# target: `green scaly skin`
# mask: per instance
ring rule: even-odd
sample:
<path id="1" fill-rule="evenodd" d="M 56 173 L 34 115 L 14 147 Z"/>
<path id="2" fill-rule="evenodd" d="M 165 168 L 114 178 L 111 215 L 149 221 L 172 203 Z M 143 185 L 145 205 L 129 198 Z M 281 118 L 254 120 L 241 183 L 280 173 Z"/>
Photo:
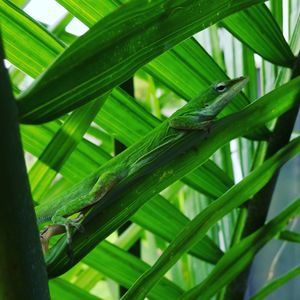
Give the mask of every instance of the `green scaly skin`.
<path id="1" fill-rule="evenodd" d="M 126 177 L 132 175 L 138 170 L 144 169 L 146 173 L 152 171 L 154 162 L 165 154 L 170 152 L 170 149 L 186 134 L 192 130 L 208 130 L 210 124 L 223 109 L 231 100 L 244 87 L 248 79 L 241 77 L 236 79 L 220 82 L 211 86 L 203 93 L 196 97 L 176 112 L 167 120 L 153 130 L 141 140 L 111 160 L 99 169 L 96 184 L 93 176 L 81 186 L 82 190 L 78 198 L 78 188 L 75 196 L 68 193 L 58 201 L 53 201 L 45 202 L 38 206 L 36 210 L 37 219 L 39 224 L 49 221 L 53 223 L 41 232 L 41 239 L 44 245 L 44 249 L 47 249 L 49 237 L 66 231 L 69 244 L 71 243 L 71 232 L 72 226 L 80 230 L 80 222 L 84 213 L 96 203 L 117 184 Z M 78 218 L 72 219 L 67 217 L 79 212 L 83 213 Z"/>

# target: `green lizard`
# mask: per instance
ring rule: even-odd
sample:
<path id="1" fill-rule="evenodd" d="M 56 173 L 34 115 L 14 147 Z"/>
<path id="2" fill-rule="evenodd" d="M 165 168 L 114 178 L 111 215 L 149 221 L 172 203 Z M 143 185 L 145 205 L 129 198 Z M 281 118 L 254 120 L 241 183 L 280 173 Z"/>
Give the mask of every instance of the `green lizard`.
<path id="1" fill-rule="evenodd" d="M 170 150 L 181 140 L 183 136 L 194 130 L 208 131 L 211 123 L 236 94 L 244 87 L 248 79 L 241 77 L 236 79 L 224 81 L 213 85 L 173 114 L 170 118 L 154 129 L 141 140 L 105 164 L 99 171 L 100 174 L 95 184 L 88 183 L 90 187 L 87 192 L 81 193 L 80 197 L 69 194 L 65 202 L 63 196 L 60 201 L 44 202 L 36 208 L 37 222 L 40 224 L 51 221 L 53 223 L 40 232 L 41 240 L 44 251 L 47 251 L 49 238 L 54 235 L 66 232 L 69 246 L 71 242 L 71 228 L 81 229 L 80 222 L 87 211 L 94 205 L 101 200 L 103 196 L 111 190 L 114 186 L 127 177 L 133 175 L 138 171 L 145 170 L 145 174 L 153 171 L 154 162 L 162 158 L 163 155 L 170 155 Z M 76 213 L 81 213 L 75 218 L 68 218 Z"/>

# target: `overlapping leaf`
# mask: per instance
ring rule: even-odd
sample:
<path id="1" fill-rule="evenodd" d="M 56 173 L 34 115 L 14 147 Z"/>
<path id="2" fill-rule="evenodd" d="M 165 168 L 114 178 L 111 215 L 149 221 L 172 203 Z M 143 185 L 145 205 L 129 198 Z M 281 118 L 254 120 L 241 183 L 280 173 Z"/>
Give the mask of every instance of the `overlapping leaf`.
<path id="1" fill-rule="evenodd" d="M 84 35 L 76 40 L 31 87 L 20 97 L 19 108 L 22 122 L 38 123 L 48 121 L 89 101 L 96 97 L 110 92 L 110 90 L 132 76 L 135 71 L 147 62 L 164 52 L 193 34 L 232 13 L 261 1 L 257 0 L 237 1 L 226 7 L 230 0 L 225 0 L 207 3 L 202 0 L 198 0 L 191 3 L 186 0 L 170 1 L 157 0 L 152 2 L 144 0 L 132 1 L 116 10 L 108 17 L 104 18 L 97 23 Z M 118 47 L 120 40 L 124 43 L 122 47 Z"/>
<path id="2" fill-rule="evenodd" d="M 156 262 L 147 272 L 143 274 L 128 292 L 122 299 L 144 299 L 148 292 L 160 279 L 164 274 L 181 256 L 195 241 L 200 240 L 208 229 L 217 221 L 231 211 L 234 207 L 238 207 L 258 191 L 269 181 L 280 166 L 298 153 L 300 152 L 300 138 L 298 138 L 251 173 L 198 215 L 177 235 L 173 241 Z M 285 213 L 284 218 L 281 222 L 274 221 L 271 233 L 269 234 L 258 232 L 260 240 L 255 242 L 252 240 L 256 235 L 250 237 L 245 241 L 246 245 L 242 242 L 235 247 L 224 256 L 216 267 L 211 275 L 204 280 L 210 283 L 212 276 L 215 288 L 214 290 L 210 284 L 210 289 L 207 289 L 208 284 L 204 284 L 194 288 L 192 291 L 187 293 L 184 299 L 197 299 L 201 294 L 201 299 L 208 299 L 215 294 L 218 289 L 222 287 L 226 282 L 221 281 L 232 277 L 232 273 L 228 272 L 228 265 L 236 264 L 237 270 L 241 271 L 248 261 L 243 259 L 241 246 L 246 252 L 246 256 L 249 260 L 249 255 L 254 255 L 253 249 L 257 250 L 278 232 L 278 226 L 281 230 L 286 223 L 291 215 L 296 215 L 300 209 L 300 199 L 288 209 L 289 214 Z M 242 262 L 237 265 L 237 258 Z M 220 273 L 224 274 L 220 279 Z M 247 247 L 251 248 L 249 251 Z"/>
<path id="3" fill-rule="evenodd" d="M 97 248 L 84 259 L 84 263 L 88 264 L 103 274 L 116 281 L 123 286 L 129 288 L 133 283 L 149 266 L 149 265 L 125 251 L 106 241 L 103 241 Z M 180 288 L 169 280 L 163 279 L 161 283 L 153 291 L 150 295 L 150 298 L 159 300 L 162 299 L 176 299 L 184 292 Z"/>
<path id="4" fill-rule="evenodd" d="M 285 40 L 281 31 L 276 21 L 270 11 L 263 3 L 244 10 L 236 14 L 231 15 L 223 20 L 222 23 L 227 29 L 264 58 L 276 64 L 288 67 L 292 67 L 295 60 L 295 58 L 289 46 Z"/>
<path id="5" fill-rule="evenodd" d="M 236 274 L 238 274 L 252 261 L 256 253 L 281 230 L 284 228 L 290 219 L 297 216 L 300 212 L 300 199 L 299 198 L 276 217 L 260 229 L 234 246 L 224 256 L 208 277 L 200 284 L 184 294 L 180 299 L 184 300 L 193 299 L 209 299 L 220 290 L 220 288 L 228 283 L 235 278 Z M 295 276 L 299 272 L 299 268 L 297 269 L 287 277 Z M 206 286 L 210 286 L 209 290 Z M 278 285 L 281 282 L 277 282 Z"/>
<path id="6" fill-rule="evenodd" d="M 114 90 L 111 96 L 101 112 L 101 116 L 96 119 L 97 123 L 108 130 L 109 133 L 113 135 L 128 146 L 137 140 L 151 129 L 159 124 L 158 120 L 146 111 L 125 93 L 119 90 Z M 22 34 L 29 42 L 30 47 L 24 49 L 17 57 L 25 63 L 19 65 L 13 50 L 8 43 L 7 50 L 11 55 L 12 62 L 17 64 L 23 71 L 34 77 L 38 75 L 40 70 L 33 64 L 26 63 L 34 53 L 34 57 L 38 64 L 44 68 L 53 61 L 55 57 L 63 48 L 54 37 L 50 35 L 35 22 L 33 20 L 26 18 L 24 14 L 14 6 L 9 5 L 4 2 L 1 8 L 2 14 L 6 13 L 8 17 L 18 15 L 17 19 L 12 18 L 7 24 L 7 31 L 13 34 L 19 34 L 15 29 L 22 28 Z M 197 171 L 198 175 L 194 174 L 189 175 L 185 182 L 191 185 L 198 190 L 213 197 L 219 196 L 232 184 L 231 180 L 227 177 L 210 162 Z M 79 145 L 80 150 L 75 152 L 62 170 L 63 175 L 67 169 L 68 174 L 68 178 L 79 178 L 88 173 L 91 168 L 84 172 L 83 165 L 88 167 L 94 165 L 96 157 L 101 163 L 104 160 L 100 157 L 107 157 L 101 149 L 97 150 L 91 143 L 84 143 L 85 146 Z M 204 67 L 207 71 L 205 75 L 208 78 L 203 81 L 206 85 L 209 81 L 226 78 L 226 76 L 203 49 L 196 43 L 191 41 L 186 45 L 191 45 L 185 50 L 196 51 L 199 46 L 200 48 L 203 58 L 200 60 L 209 62 Z M 37 150 L 40 146 L 35 144 L 40 141 L 33 137 L 38 136 L 43 141 L 51 132 L 38 133 L 46 128 L 23 127 L 23 140 L 27 149 L 32 153 L 37 156 Z M 247 99 L 241 99 L 244 101 L 237 100 L 236 109 L 247 103 Z M 43 38 L 37 39 L 31 38 L 32 31 L 36 32 Z M 73 161 L 72 157 L 78 157 L 82 155 L 82 160 Z M 188 92 L 190 97 L 197 91 L 193 89 Z M 43 56 L 44 51 L 48 51 L 52 55 Z M 44 125 L 47 127 L 55 127 L 55 123 Z M 17 40 L 15 44 L 20 48 L 23 46 Z M 172 82 L 174 78 L 170 76 L 167 82 Z M 48 161 L 48 165 L 54 168 L 53 163 Z M 182 82 L 181 87 L 190 86 Z M 197 68 L 201 71 L 201 63 Z M 130 124 L 130 128 L 126 128 L 126 124 Z M 75 167 L 79 165 L 83 167 L 79 169 Z M 172 59 L 171 65 L 177 60 Z M 176 66 L 181 67 L 182 63 Z M 56 48 L 56 52 L 51 50 Z M 180 57 L 184 57 L 183 52 Z M 130 136 L 127 132 L 131 132 Z"/>

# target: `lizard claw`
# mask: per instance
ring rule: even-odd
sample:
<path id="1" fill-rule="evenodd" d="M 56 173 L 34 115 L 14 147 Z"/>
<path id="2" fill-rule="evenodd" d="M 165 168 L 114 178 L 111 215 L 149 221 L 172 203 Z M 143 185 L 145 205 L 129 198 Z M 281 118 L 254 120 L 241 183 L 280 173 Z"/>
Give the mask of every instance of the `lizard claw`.
<path id="1" fill-rule="evenodd" d="M 68 221 L 66 223 L 68 226 L 76 228 L 78 231 L 82 231 L 84 229 L 82 229 L 83 227 L 78 221 L 77 219 L 68 219 Z"/>
<path id="2" fill-rule="evenodd" d="M 71 226 L 75 227 L 79 232 L 83 233 L 85 230 L 83 226 L 79 222 L 83 219 L 84 215 L 85 214 L 80 213 L 77 217 L 73 219 L 69 219 Z"/>
<path id="3" fill-rule="evenodd" d="M 83 227 L 80 223 L 83 217 L 84 216 L 80 214 L 77 218 L 72 219 L 68 219 L 61 216 L 53 216 L 52 220 L 53 224 L 55 224 L 64 228 L 65 229 L 68 247 L 68 254 L 70 257 L 71 259 L 72 255 L 72 246 L 71 248 L 72 240 L 72 228 L 74 228 L 80 232 L 83 232 Z"/>

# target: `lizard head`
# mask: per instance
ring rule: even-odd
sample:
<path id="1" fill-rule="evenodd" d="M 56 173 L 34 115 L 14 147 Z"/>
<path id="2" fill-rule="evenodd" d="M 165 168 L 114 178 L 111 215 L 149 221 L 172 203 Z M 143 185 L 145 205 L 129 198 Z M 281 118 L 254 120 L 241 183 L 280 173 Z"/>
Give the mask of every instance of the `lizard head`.
<path id="1" fill-rule="evenodd" d="M 248 78 L 244 77 L 240 77 L 235 79 L 222 81 L 214 84 L 208 90 L 205 98 L 205 106 L 208 106 L 210 111 L 214 114 L 216 115 L 230 102 L 232 98 L 240 92 L 247 83 L 248 82 Z"/>
<path id="2" fill-rule="evenodd" d="M 247 84 L 248 80 L 248 78 L 242 76 L 238 78 L 230 80 L 222 81 L 215 84 L 213 86 L 214 89 L 217 93 L 222 94 L 230 90 L 231 89 L 235 90 L 238 92 Z"/>

